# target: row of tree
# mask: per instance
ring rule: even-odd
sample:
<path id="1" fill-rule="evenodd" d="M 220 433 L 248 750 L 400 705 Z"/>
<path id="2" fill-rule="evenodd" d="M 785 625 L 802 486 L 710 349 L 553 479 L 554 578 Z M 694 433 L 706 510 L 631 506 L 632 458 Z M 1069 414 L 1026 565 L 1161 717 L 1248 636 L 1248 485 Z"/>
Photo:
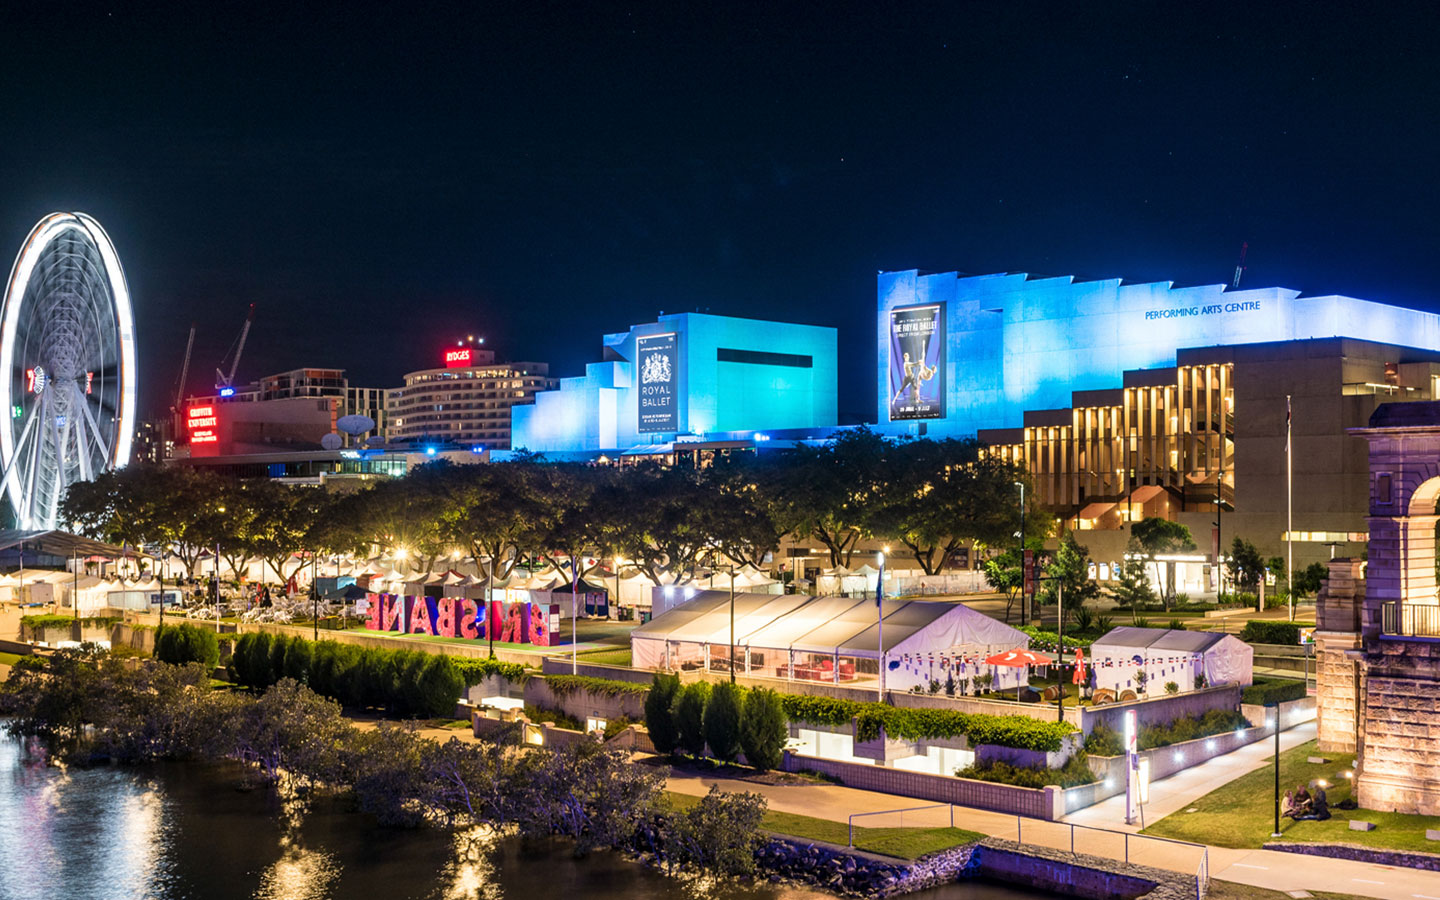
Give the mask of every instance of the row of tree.
<path id="1" fill-rule="evenodd" d="M 668 865 L 693 867 L 724 875 L 751 873 L 763 836 L 758 829 L 766 807 L 761 795 L 712 793 L 690 809 L 678 811 L 664 798 L 665 776 L 651 767 L 634 765 L 629 753 L 592 742 L 557 748 L 525 748 L 514 742 L 438 742 L 418 736 L 412 726 L 388 724 L 362 730 L 343 718 L 340 706 L 287 677 L 260 694 L 211 689 L 204 665 L 124 660 L 87 648 L 63 650 L 49 657 L 26 657 L 0 689 L 0 710 L 9 733 L 39 739 L 54 756 L 76 761 L 236 760 L 265 780 L 347 795 L 384 824 L 418 826 L 432 821 L 455 825 L 485 823 L 532 838 L 559 836 L 572 840 L 578 853 L 605 848 L 647 852 Z"/>
<path id="2" fill-rule="evenodd" d="M 307 554 L 407 552 L 424 567 L 455 551 L 489 562 L 495 579 L 503 579 L 522 561 L 541 560 L 579 575 L 616 555 L 657 583 L 689 580 L 715 558 L 758 565 L 786 539 L 818 542 L 826 548 L 832 565 L 850 565 L 862 538 L 892 542 L 926 574 L 942 572 L 971 543 L 1002 547 L 1022 530 L 1018 468 L 983 455 L 974 441 L 892 440 L 864 430 L 844 433 L 831 444 L 783 453 L 723 457 L 707 468 L 547 464 L 537 458 L 490 465 L 427 464 L 406 475 L 346 495 L 292 488 L 266 480 L 238 481 L 196 468 L 131 466 L 70 487 L 62 515 L 79 532 L 117 544 L 172 549 L 190 575 L 201 555 L 216 548 L 232 571 L 259 558 L 283 581 L 307 563 Z M 1028 531 L 1040 535 L 1052 524 L 1043 513 L 1034 512 Z"/>

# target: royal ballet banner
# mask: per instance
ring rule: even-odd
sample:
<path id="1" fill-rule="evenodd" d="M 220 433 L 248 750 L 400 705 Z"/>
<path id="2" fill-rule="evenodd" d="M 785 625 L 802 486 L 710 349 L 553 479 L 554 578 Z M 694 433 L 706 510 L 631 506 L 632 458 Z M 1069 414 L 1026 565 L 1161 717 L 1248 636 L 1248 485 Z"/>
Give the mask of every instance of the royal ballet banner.
<path id="1" fill-rule="evenodd" d="M 527 643 L 539 646 L 555 646 L 559 643 L 560 609 L 559 604 L 542 604 L 526 601 L 488 601 L 465 598 L 441 598 L 402 596 L 390 594 L 368 594 L 368 617 L 365 624 L 367 630 L 485 640 L 513 643 Z"/>

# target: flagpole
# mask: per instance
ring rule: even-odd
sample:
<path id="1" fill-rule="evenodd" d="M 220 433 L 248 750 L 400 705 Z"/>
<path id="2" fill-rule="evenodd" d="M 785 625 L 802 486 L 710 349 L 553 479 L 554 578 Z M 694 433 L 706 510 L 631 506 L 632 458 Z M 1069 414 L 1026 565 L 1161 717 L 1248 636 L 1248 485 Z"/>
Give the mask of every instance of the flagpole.
<path id="1" fill-rule="evenodd" d="M 1291 397 L 1288 393 L 1286 398 L 1287 408 L 1286 422 L 1287 426 L 1286 456 L 1287 478 L 1287 527 L 1286 534 L 1287 556 L 1287 604 L 1289 620 L 1293 622 L 1295 617 L 1293 582 L 1293 455 Z"/>

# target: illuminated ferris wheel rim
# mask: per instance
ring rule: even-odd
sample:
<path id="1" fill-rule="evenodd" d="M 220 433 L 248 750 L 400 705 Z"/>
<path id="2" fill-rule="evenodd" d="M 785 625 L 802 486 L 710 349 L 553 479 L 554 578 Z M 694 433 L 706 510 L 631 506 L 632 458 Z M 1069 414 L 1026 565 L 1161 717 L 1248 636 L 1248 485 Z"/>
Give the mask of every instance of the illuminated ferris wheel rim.
<path id="1" fill-rule="evenodd" d="M 15 369 L 16 339 L 34 270 L 51 244 L 73 230 L 98 252 L 109 290 L 117 350 L 116 367 L 119 384 L 116 400 L 116 434 L 106 462 L 109 467 L 124 466 L 130 459 L 136 408 L 134 317 L 130 297 L 118 256 L 107 234 L 96 220 L 85 214 L 56 212 L 43 217 L 28 235 L 14 264 L 4 297 L 3 311 L 0 315 L 0 411 L 7 416 L 17 403 L 12 375 Z M 5 473 L 5 491 L 19 519 L 25 507 L 25 490 L 14 462 L 17 450 L 17 442 L 13 427 L 0 427 L 0 465 Z M 21 520 L 21 528 L 30 524 Z"/>

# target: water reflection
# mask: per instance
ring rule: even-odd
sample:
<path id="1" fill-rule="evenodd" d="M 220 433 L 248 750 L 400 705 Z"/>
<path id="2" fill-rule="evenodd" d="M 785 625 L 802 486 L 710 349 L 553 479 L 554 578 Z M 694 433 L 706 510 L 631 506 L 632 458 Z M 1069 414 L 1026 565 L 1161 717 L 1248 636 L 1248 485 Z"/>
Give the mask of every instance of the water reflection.
<path id="1" fill-rule="evenodd" d="M 0 879 L 0 900 L 373 900 L 517 900 L 577 896 L 595 900 L 820 900 L 828 896 L 811 890 L 770 885 L 741 887 L 704 878 L 668 878 L 608 852 L 577 858 L 563 842 L 526 843 L 499 837 L 490 828 L 399 830 L 381 828 L 337 801 L 246 789 L 238 769 L 196 764 L 72 769 L 50 767 L 15 740 L 0 737 Z M 918 900 L 998 900 L 1037 897 L 1003 887 L 958 885 L 912 897 Z"/>

